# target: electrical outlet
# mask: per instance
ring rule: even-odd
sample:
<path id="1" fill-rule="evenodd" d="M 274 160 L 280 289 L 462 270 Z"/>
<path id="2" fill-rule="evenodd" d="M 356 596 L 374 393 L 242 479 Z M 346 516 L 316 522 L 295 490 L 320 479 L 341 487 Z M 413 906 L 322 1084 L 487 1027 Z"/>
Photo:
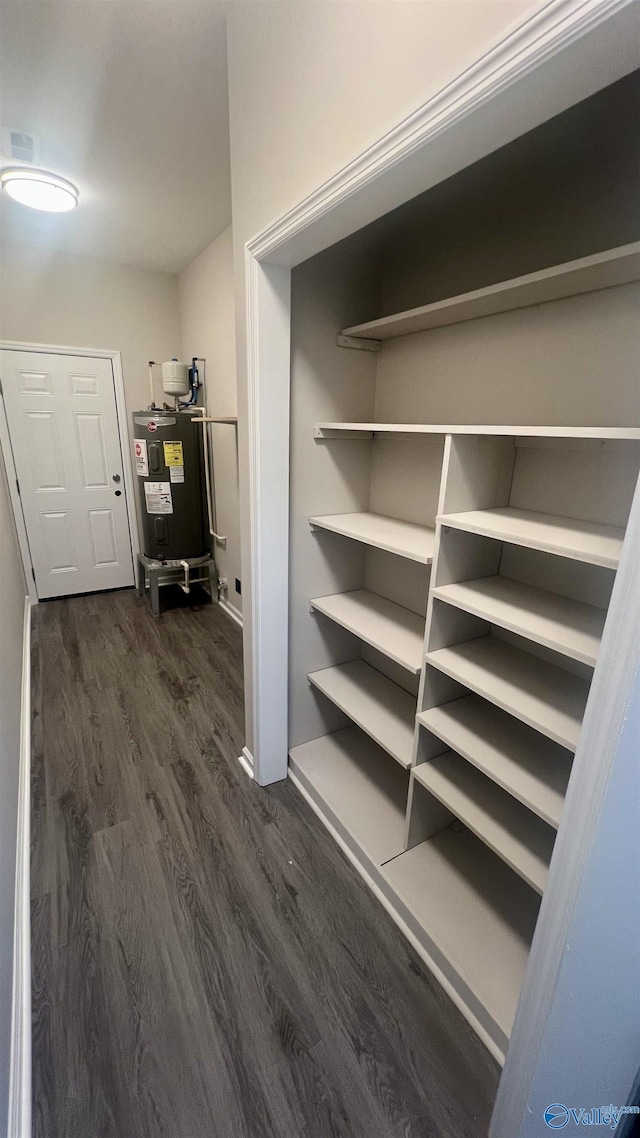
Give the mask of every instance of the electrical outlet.
<path id="1" fill-rule="evenodd" d="M 235 581 L 235 589 L 238 594 L 241 595 L 242 590 L 241 586 L 241 582 L 240 579 L 236 578 Z"/>

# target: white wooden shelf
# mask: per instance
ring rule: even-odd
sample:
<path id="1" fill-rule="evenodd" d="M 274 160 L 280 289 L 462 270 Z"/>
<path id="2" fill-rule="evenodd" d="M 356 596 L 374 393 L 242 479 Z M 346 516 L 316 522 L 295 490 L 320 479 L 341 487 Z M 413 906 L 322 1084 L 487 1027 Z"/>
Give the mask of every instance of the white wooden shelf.
<path id="1" fill-rule="evenodd" d="M 606 615 L 605 610 L 497 574 L 490 577 L 437 587 L 432 590 L 433 596 L 445 602 L 591 666 L 595 664 Z"/>
<path id="2" fill-rule="evenodd" d="M 524 307 L 623 284 L 640 279 L 640 243 L 636 242 L 456 296 L 344 329 L 342 335 L 364 339 L 383 340 L 510 311 Z"/>
<path id="3" fill-rule="evenodd" d="M 536 549 L 592 564 L 617 569 L 625 531 L 622 527 L 605 525 L 554 515 L 505 507 L 501 508 L 440 515 L 437 519 L 442 525 L 489 537 L 509 543 Z"/>
<path id="4" fill-rule="evenodd" d="M 487 636 L 428 653 L 426 657 L 427 662 L 566 748 L 576 751 L 589 685 L 587 681 L 549 662 L 491 636 Z"/>
<path id="5" fill-rule="evenodd" d="M 570 752 L 478 695 L 469 695 L 417 714 L 418 722 L 554 828 L 559 824 L 572 763 Z"/>
<path id="6" fill-rule="evenodd" d="M 414 674 L 421 671 L 425 618 L 368 590 L 363 589 L 330 596 L 311 599 L 311 607 L 344 627 L 358 637 Z"/>
<path id="7" fill-rule="evenodd" d="M 383 876 L 399 896 L 426 936 L 436 962 L 464 995 L 467 1003 L 486 1023 L 487 1015 L 492 1020 L 491 1033 L 505 1051 L 520 994 L 539 906 L 538 895 L 468 830 L 457 832 L 449 828 L 401 855 L 384 867 Z"/>
<path id="8" fill-rule="evenodd" d="M 354 843 L 378 866 L 404 851 L 404 831 L 408 776 L 397 764 L 390 762 L 387 754 L 370 739 L 354 726 L 292 748 L 290 752 L 291 768 L 315 802 L 321 807 L 323 815 L 336 827 L 350 844 Z"/>
<path id="9" fill-rule="evenodd" d="M 419 435 L 448 434 L 579 439 L 640 440 L 640 427 L 563 427 L 539 425 L 435 424 L 365 422 L 320 422 L 314 426 L 314 437 L 318 439 L 327 438 L 362 438 L 377 435 Z"/>
<path id="10" fill-rule="evenodd" d="M 449 751 L 415 767 L 413 773 L 418 782 L 429 791 L 536 891 L 543 894 L 555 836 L 555 831 L 455 752 Z"/>
<path id="11" fill-rule="evenodd" d="M 368 512 L 322 516 L 314 516 L 309 519 L 311 526 L 319 527 L 352 539 L 428 565 L 432 563 L 436 530 L 390 517 Z"/>
<path id="12" fill-rule="evenodd" d="M 362 660 L 355 660 L 344 664 L 314 672 L 308 675 L 309 681 L 347 715 L 405 769 L 411 766 L 416 705 L 415 698 Z"/>

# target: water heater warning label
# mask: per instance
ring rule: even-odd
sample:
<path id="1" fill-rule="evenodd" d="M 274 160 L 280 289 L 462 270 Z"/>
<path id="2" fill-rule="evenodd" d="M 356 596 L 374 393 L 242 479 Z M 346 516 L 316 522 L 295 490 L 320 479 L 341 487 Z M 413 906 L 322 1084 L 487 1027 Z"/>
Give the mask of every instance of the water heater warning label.
<path id="1" fill-rule="evenodd" d="M 184 467 L 183 448 L 183 443 L 180 441 L 165 441 L 163 444 L 165 465 L 170 468 L 173 467 Z"/>
<path id="2" fill-rule="evenodd" d="M 146 511 L 150 514 L 173 514 L 173 509 L 171 487 L 170 482 L 150 482 L 144 483 Z"/>
<path id="3" fill-rule="evenodd" d="M 144 477 L 148 477 L 148 464 L 147 443 L 145 439 L 136 439 L 134 445 L 136 468 L 137 475 Z"/>

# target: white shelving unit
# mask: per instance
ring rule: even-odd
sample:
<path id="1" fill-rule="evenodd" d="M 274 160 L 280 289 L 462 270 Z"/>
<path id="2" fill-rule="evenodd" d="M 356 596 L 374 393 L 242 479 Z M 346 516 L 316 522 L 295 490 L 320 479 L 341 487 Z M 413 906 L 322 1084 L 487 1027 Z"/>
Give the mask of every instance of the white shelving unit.
<path id="1" fill-rule="evenodd" d="M 411 382 L 422 399 L 434 385 L 434 404 L 447 410 L 447 356 L 454 335 L 470 371 L 468 391 L 476 384 L 474 344 L 491 351 L 491 317 L 538 305 L 546 307 L 510 318 L 543 375 L 551 351 L 560 351 L 567 385 L 580 382 L 589 358 L 575 348 L 596 307 L 612 320 L 602 354 L 603 383 L 632 292 L 622 287 L 640 278 L 640 242 L 342 330 L 348 340 L 380 340 L 380 352 L 345 351 L 344 399 L 335 378 L 323 402 L 317 375 L 304 371 L 308 404 L 304 441 L 297 448 L 299 474 L 305 481 L 293 522 L 302 554 L 293 575 L 300 622 L 308 601 L 313 616 L 295 653 L 294 702 L 306 701 L 290 752 L 292 777 L 395 916 L 495 1056 L 505 1058 L 543 892 L 554 885 L 556 832 L 564 825 L 563 809 L 605 624 L 640 461 L 640 429 L 622 420 L 618 426 L 514 425 L 391 421 L 396 389 L 404 384 L 405 398 L 398 410 L 412 417 Z M 573 310 L 577 328 L 563 333 L 566 307 L 554 302 L 608 289 L 606 300 L 586 298 Z M 386 340 L 478 320 L 477 333 L 468 328 L 388 345 Z M 320 529 L 347 538 L 345 542 L 317 540 Z M 307 322 L 323 310 L 314 291 Z M 355 641 L 327 625 L 322 616 L 352 634 Z M 635 375 L 638 359 L 619 361 Z M 312 431 L 317 443 L 311 460 L 307 444 Z M 521 381 L 517 370 L 506 377 L 514 387 Z"/>
<path id="2" fill-rule="evenodd" d="M 449 751 L 415 767 L 414 777 L 530 885 L 540 893 L 544 891 L 555 835 L 554 830 L 506 792 L 499 789 L 472 765 L 456 753 Z"/>
<path id="3" fill-rule="evenodd" d="M 413 560 L 428 565 L 432 563 L 435 543 L 435 529 L 424 527 L 397 519 L 366 512 L 312 517 L 309 520 L 312 527 L 322 528 L 360 542 Z"/>
<path id="4" fill-rule="evenodd" d="M 429 841 L 424 842 L 386 864 L 381 872 L 398 899 L 402 916 L 423 941 L 429 957 L 457 991 L 474 1022 L 494 1041 L 499 1051 L 506 1051 L 528 958 L 530 944 L 538 914 L 539 897 L 479 840 L 468 831 L 457 832 L 448 827 Z"/>
<path id="5" fill-rule="evenodd" d="M 414 611 L 366 587 L 312 599 L 309 605 L 359 638 L 362 657 L 309 671 L 309 683 L 352 721 L 353 726 L 309 741 L 291 749 L 291 774 L 317 810 L 385 896 L 393 912 L 413 933 L 427 960 L 446 978 L 459 1005 L 499 1059 L 505 1054 L 541 896 L 544 892 L 607 612 L 610 585 L 624 541 L 625 526 L 606 521 L 607 503 L 616 520 L 630 507 L 631 470 L 637 472 L 639 449 L 630 429 L 531 429 L 467 427 L 446 434 L 437 497 L 435 530 L 369 511 L 310 515 L 311 525 L 338 533 L 400 562 L 388 570 L 392 595 L 398 597 L 402 562 L 431 576 L 426 621 Z M 409 446 L 413 437 L 439 435 L 443 427 L 416 425 L 404 435 L 400 424 L 341 424 L 345 436 L 394 438 L 393 447 Z M 420 676 L 419 693 L 398 685 L 397 665 L 405 676 Z M 567 502 L 577 516 L 561 512 Z M 396 449 L 393 464 L 403 465 Z"/>
<path id="6" fill-rule="evenodd" d="M 575 427 L 490 425 L 405 423 L 395 422 L 321 422 L 314 425 L 314 435 L 316 439 L 353 437 L 357 439 L 367 436 L 397 436 L 448 435 L 471 435 L 508 436 L 528 438 L 587 439 L 610 440 L 640 440 L 640 428 L 630 427 Z"/>
<path id="7" fill-rule="evenodd" d="M 426 657 L 427 664 L 431 665 L 566 748 L 575 751 L 577 744 L 589 686 L 588 681 L 557 666 L 493 636 L 486 636 L 428 653 Z"/>
<path id="8" fill-rule="evenodd" d="M 496 574 L 492 577 L 435 587 L 432 592 L 434 597 L 533 641 L 590 665 L 595 664 L 607 612 L 594 606 Z"/>
<path id="9" fill-rule="evenodd" d="M 390 762 L 387 754 L 354 725 L 291 749 L 290 758 L 292 770 L 317 803 L 321 803 L 334 825 L 343 836 L 354 842 L 360 853 L 377 865 L 381 865 L 403 852 L 408 775 L 396 764 Z"/>
<path id="10" fill-rule="evenodd" d="M 604 567 L 617 568 L 624 535 L 623 527 L 593 523 L 582 520 L 504 507 L 499 509 L 477 510 L 462 513 L 441 515 L 438 520 L 442 525 L 467 531 L 499 540 Z"/>
<path id="11" fill-rule="evenodd" d="M 308 680 L 349 717 L 404 768 L 411 767 L 416 709 L 416 701 L 410 694 L 362 660 L 356 660 L 309 674 Z"/>
<path id="12" fill-rule="evenodd" d="M 424 619 L 413 612 L 366 589 L 325 597 L 315 598 L 310 601 L 311 608 L 331 619 L 398 664 L 415 674 L 420 672 L 422 664 L 422 648 L 424 632 Z"/>
<path id="13" fill-rule="evenodd" d="M 419 724 L 430 731 L 454 751 L 470 762 L 530 810 L 556 829 L 559 825 L 567 786 L 571 770 L 571 753 L 477 695 L 468 695 L 419 713 L 417 717 Z"/>
<path id="14" fill-rule="evenodd" d="M 344 329 L 342 335 L 361 339 L 384 340 L 518 309 L 631 282 L 640 278 L 640 243 L 636 242 L 627 245 L 552 267 L 447 299 Z"/>

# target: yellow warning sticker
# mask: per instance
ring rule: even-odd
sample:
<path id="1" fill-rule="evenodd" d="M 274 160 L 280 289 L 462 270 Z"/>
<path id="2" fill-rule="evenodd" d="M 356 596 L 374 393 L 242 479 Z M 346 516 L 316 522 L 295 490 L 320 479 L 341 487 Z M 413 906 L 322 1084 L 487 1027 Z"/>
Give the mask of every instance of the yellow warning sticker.
<path id="1" fill-rule="evenodd" d="M 182 441 L 166 441 L 163 443 L 164 449 L 164 455 L 165 465 L 169 467 L 184 467 L 183 450 L 183 445 Z"/>

